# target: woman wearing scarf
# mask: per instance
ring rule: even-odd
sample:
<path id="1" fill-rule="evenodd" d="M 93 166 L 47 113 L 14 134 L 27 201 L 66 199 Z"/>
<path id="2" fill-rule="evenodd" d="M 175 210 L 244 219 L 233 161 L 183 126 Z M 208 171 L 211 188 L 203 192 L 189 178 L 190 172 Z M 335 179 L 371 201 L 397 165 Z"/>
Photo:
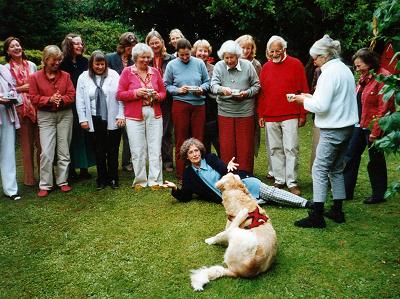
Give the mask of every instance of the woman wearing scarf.
<path id="1" fill-rule="evenodd" d="M 59 69 L 60 64 L 63 58 L 61 50 L 55 45 L 49 45 L 44 48 L 42 57 L 43 69 L 31 75 L 29 82 L 29 96 L 33 104 L 37 109 L 37 116 L 39 129 L 40 141 L 42 151 L 40 157 L 40 179 L 38 197 L 46 197 L 53 188 L 54 181 L 53 174 L 54 172 L 56 184 L 62 192 L 68 192 L 72 189 L 68 184 L 68 171 L 70 164 L 70 156 L 69 147 L 71 140 L 73 116 L 71 107 L 74 103 L 75 91 L 69 74 Z M 55 164 L 55 168 L 53 172 L 53 164 Z"/>
<path id="2" fill-rule="evenodd" d="M 121 75 L 119 83 L 117 96 L 119 100 L 125 102 L 125 110 L 126 124 L 135 176 L 133 185 L 136 190 L 149 186 L 156 189 L 163 184 L 161 148 L 163 125 L 162 115 L 160 104 L 166 97 L 166 92 L 161 75 L 156 68 L 150 67 L 149 63 L 153 57 L 153 51 L 149 46 L 143 43 L 139 43 L 132 49 L 132 55 L 134 62 L 133 66 L 125 68 Z M 146 171 L 146 160 L 148 160 L 149 168 L 148 177 Z"/>
<path id="3" fill-rule="evenodd" d="M 15 146 L 15 130 L 20 127 L 19 121 L 15 107 L 10 98 L 16 98 L 17 95 L 12 77 L 8 69 L 4 66 L 0 64 L 0 172 L 2 185 L 5 196 L 12 200 L 18 200 L 21 198 L 18 194 L 18 189 L 16 177 Z"/>
<path id="4" fill-rule="evenodd" d="M 21 126 L 19 131 L 20 135 L 20 141 L 22 152 L 22 161 L 24 172 L 24 184 L 28 186 L 33 186 L 37 183 L 35 179 L 34 168 L 35 146 L 36 148 L 36 157 L 37 165 L 39 168 L 40 158 L 40 149 L 39 132 L 37 122 L 36 110 L 27 95 L 29 91 L 29 75 L 37 71 L 36 65 L 32 62 L 28 61 L 19 39 L 14 37 L 8 37 L 4 43 L 4 52 L 5 58 L 8 64 L 4 65 L 9 69 L 19 95 L 19 104 L 16 108 Z"/>
<path id="5" fill-rule="evenodd" d="M 76 92 L 76 107 L 81 128 L 90 132 L 89 136 L 92 142 L 96 157 L 97 177 L 97 190 L 104 189 L 108 184 L 114 189 L 119 188 L 118 181 L 118 163 L 119 145 L 122 132 L 120 128 L 125 126 L 124 107 L 123 103 L 117 101 L 116 96 L 118 86 L 119 76 L 117 72 L 109 68 L 105 55 L 100 51 L 94 51 L 91 56 L 89 62 L 89 69 L 81 74 L 78 80 Z"/>

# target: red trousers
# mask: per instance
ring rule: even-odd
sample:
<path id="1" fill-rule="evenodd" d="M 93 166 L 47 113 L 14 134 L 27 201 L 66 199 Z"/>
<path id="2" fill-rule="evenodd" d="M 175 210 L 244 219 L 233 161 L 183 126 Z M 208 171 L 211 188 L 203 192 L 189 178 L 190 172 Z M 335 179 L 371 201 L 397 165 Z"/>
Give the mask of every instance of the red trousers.
<path id="1" fill-rule="evenodd" d="M 26 117 L 20 117 L 20 124 L 21 126 L 19 130 L 20 142 L 22 153 L 22 161 L 24 172 L 24 184 L 30 186 L 34 186 L 37 182 L 35 179 L 34 171 L 35 149 L 36 147 L 36 153 L 37 169 L 39 169 L 40 161 L 40 154 L 41 150 L 39 136 L 39 131 L 38 124 L 32 122 L 30 118 Z"/>
<path id="2" fill-rule="evenodd" d="M 176 171 L 176 175 L 178 179 L 182 179 L 183 172 L 185 167 L 184 160 L 180 159 L 179 154 L 180 148 L 184 141 L 189 138 L 192 137 L 196 138 L 203 142 L 204 135 L 205 119 L 205 105 L 201 105 L 197 106 L 189 104 L 185 102 L 174 99 L 172 107 L 172 116 L 174 129 L 175 143 L 175 151 Z"/>
<path id="3" fill-rule="evenodd" d="M 235 158 L 235 162 L 239 163 L 238 169 L 253 173 L 254 161 L 254 128 L 255 130 L 254 116 L 244 117 L 226 117 L 218 115 L 218 118 L 221 158 L 226 165 L 234 156 Z"/>

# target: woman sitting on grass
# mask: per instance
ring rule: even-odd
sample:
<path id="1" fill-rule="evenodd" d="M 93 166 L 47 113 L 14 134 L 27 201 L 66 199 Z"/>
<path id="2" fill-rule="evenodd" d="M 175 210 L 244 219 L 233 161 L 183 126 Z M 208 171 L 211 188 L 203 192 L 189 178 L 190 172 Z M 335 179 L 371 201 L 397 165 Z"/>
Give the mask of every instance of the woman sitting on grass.
<path id="1" fill-rule="evenodd" d="M 180 149 L 180 158 L 185 161 L 187 166 L 184 172 L 182 188 L 177 188 L 176 184 L 165 180 L 164 188 L 172 188 L 172 194 L 178 201 L 187 202 L 191 200 L 193 194 L 198 194 L 201 198 L 218 203 L 222 203 L 221 191 L 215 187 L 215 183 L 223 176 L 228 173 L 236 170 L 239 164 L 234 162 L 235 158 L 234 156 L 226 166 L 215 154 L 207 154 L 204 145 L 198 140 L 194 138 L 190 138 L 183 143 Z M 264 184 L 259 179 L 244 171 L 238 171 L 237 174 L 239 175 L 251 194 L 256 200 L 258 204 L 263 204 L 272 201 L 297 207 L 310 207 L 310 202 L 303 198 L 286 191 Z"/>

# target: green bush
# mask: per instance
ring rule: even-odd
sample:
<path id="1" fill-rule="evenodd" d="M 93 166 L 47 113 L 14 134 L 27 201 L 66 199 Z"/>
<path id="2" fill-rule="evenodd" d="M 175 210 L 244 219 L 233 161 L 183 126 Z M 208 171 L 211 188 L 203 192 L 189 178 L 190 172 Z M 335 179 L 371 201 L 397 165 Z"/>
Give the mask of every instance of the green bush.
<path id="1" fill-rule="evenodd" d="M 29 60 L 36 64 L 38 66 L 42 65 L 41 64 L 42 56 L 42 51 L 40 50 L 26 50 L 24 51 L 28 59 Z"/>
<path id="2" fill-rule="evenodd" d="M 81 35 L 86 45 L 86 49 L 87 53 L 91 53 L 95 50 L 101 50 L 107 53 L 110 52 L 115 52 L 119 37 L 122 33 L 128 31 L 132 31 L 132 29 L 120 23 L 114 21 L 100 22 L 94 19 L 88 18 L 84 18 L 83 20 L 79 20 L 75 19 L 61 24 L 61 31 L 65 35 L 71 32 Z"/>

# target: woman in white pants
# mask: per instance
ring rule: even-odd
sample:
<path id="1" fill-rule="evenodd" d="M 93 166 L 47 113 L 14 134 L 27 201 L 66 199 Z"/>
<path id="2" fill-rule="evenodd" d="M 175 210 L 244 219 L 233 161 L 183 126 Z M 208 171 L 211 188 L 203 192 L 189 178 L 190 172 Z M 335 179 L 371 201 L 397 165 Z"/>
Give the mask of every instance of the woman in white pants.
<path id="1" fill-rule="evenodd" d="M 15 130 L 20 127 L 19 120 L 13 103 L 10 97 L 16 97 L 17 95 L 11 74 L 7 68 L 0 64 L 0 171 L 3 190 L 5 196 L 12 200 L 18 200 L 22 197 L 18 194 L 18 189 L 16 177 L 15 145 Z"/>
<path id="2" fill-rule="evenodd" d="M 126 126 L 132 158 L 132 162 L 135 175 L 133 186 L 136 190 L 149 186 L 153 188 L 157 188 L 163 184 L 162 168 L 161 147 L 163 129 L 162 116 L 160 104 L 166 97 L 166 93 L 161 75 L 157 69 L 149 66 L 149 62 L 153 59 L 153 53 L 151 49 L 148 45 L 139 42 L 132 50 L 132 57 L 134 61 L 134 66 L 126 67 L 121 74 L 117 94 L 117 98 L 125 103 L 125 110 Z M 146 161 L 149 160 L 149 172 L 147 177 L 146 168 Z"/>

